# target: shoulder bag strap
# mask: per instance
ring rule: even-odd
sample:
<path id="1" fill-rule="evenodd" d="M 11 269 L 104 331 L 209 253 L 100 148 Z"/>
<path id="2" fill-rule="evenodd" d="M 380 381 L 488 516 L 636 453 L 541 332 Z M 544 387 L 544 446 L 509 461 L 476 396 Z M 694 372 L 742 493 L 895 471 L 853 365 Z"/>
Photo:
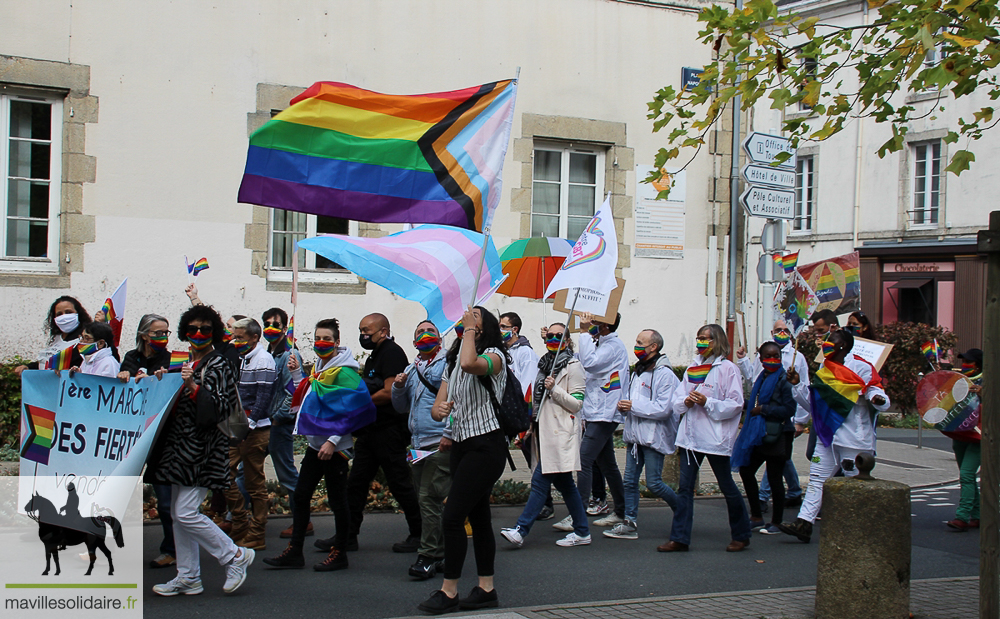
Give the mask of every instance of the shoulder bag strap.
<path id="1" fill-rule="evenodd" d="M 436 397 L 439 391 L 439 386 L 435 386 L 422 374 L 415 363 L 413 367 L 419 379 L 427 389 L 431 391 Z"/>

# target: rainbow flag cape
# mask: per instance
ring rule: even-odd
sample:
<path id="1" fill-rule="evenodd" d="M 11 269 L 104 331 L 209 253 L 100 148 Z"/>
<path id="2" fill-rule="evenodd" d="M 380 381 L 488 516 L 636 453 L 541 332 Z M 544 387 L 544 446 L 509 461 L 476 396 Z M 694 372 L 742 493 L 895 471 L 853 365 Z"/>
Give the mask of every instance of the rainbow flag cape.
<path id="1" fill-rule="evenodd" d="M 23 404 L 24 416 L 27 432 L 21 447 L 20 454 L 22 458 L 44 465 L 48 465 L 49 453 L 53 443 L 54 433 L 54 424 L 56 413 L 33 405 Z"/>
<path id="2" fill-rule="evenodd" d="M 827 359 L 820 370 L 813 375 L 810 387 L 810 398 L 813 426 L 818 438 L 825 446 L 829 447 L 835 434 L 853 408 L 867 385 L 863 379 L 847 367 L 833 362 Z"/>
<path id="3" fill-rule="evenodd" d="M 200 272 L 209 268 L 208 260 L 204 257 L 197 260 L 193 263 L 187 263 L 187 258 L 185 255 L 185 262 L 187 266 L 187 270 L 190 275 L 197 276 Z"/>
<path id="4" fill-rule="evenodd" d="M 504 276 L 498 254 L 491 239 L 486 246 L 485 264 L 479 274 L 485 238 L 481 233 L 447 226 L 423 225 L 415 228 L 379 238 L 327 235 L 298 241 L 297 246 L 324 256 L 356 274 L 404 298 L 421 303 L 427 311 L 427 319 L 438 325 L 454 325 L 461 317 L 474 292 L 479 303 L 490 297 L 503 281 Z"/>
<path id="5" fill-rule="evenodd" d="M 781 259 L 781 263 L 784 270 L 785 274 L 791 273 L 795 268 L 797 264 L 799 252 L 795 252 L 790 254 L 784 255 Z"/>
<path id="6" fill-rule="evenodd" d="M 615 370 L 610 376 L 608 382 L 601 386 L 601 390 L 606 393 L 615 390 L 621 390 L 621 381 L 619 372 Z"/>
<path id="7" fill-rule="evenodd" d="M 301 381 L 292 398 L 291 411 L 298 413 L 295 430 L 296 434 L 308 436 L 344 436 L 368 425 L 375 421 L 376 410 L 364 381 L 355 369 L 344 367 L 334 367 L 312 375 L 308 379 Z"/>
<path id="8" fill-rule="evenodd" d="M 169 372 L 180 371 L 185 363 L 189 361 L 190 357 L 190 353 L 185 351 L 172 351 L 170 354 L 170 359 L 167 371 Z"/>
<path id="9" fill-rule="evenodd" d="M 67 370 L 72 367 L 72 354 L 75 347 L 71 346 L 62 350 L 54 355 L 46 362 L 45 369 Z"/>
<path id="10" fill-rule="evenodd" d="M 712 367 L 712 364 L 701 364 L 703 365 L 691 366 L 687 369 L 687 376 L 689 384 L 700 385 L 705 381 Z"/>
<path id="11" fill-rule="evenodd" d="M 925 342 L 921 347 L 922 354 L 932 363 L 938 363 L 939 355 L 939 348 L 935 338 L 931 341 Z"/>
<path id="12" fill-rule="evenodd" d="M 445 224 L 480 231 L 488 227 L 501 195 L 501 172 L 511 130 L 516 90 L 515 80 L 504 80 L 456 91 L 415 95 L 388 95 L 337 82 L 317 82 L 251 136 L 245 170 L 238 196 L 239 202 L 368 222 Z"/>

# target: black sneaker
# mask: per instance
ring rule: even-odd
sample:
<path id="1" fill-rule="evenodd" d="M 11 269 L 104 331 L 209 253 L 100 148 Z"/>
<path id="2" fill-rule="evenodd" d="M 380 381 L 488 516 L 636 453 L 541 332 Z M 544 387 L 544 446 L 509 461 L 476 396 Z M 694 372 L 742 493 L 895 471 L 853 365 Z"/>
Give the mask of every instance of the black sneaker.
<path id="1" fill-rule="evenodd" d="M 394 553 L 414 553 L 418 551 L 420 544 L 420 537 L 411 535 L 402 542 L 393 544 L 392 549 Z"/>
<path id="2" fill-rule="evenodd" d="M 289 545 L 281 554 L 276 557 L 263 559 L 263 562 L 270 567 L 282 569 L 295 568 L 300 569 L 304 567 L 304 558 L 301 546 L 295 546 Z"/>
<path id="3" fill-rule="evenodd" d="M 335 544 L 335 537 L 330 537 L 332 538 L 318 539 L 314 540 L 314 546 L 318 549 L 324 552 L 330 552 L 333 548 Z M 358 539 L 356 535 L 349 537 L 344 549 L 351 552 L 358 550 Z"/>
<path id="4" fill-rule="evenodd" d="M 468 610 L 499 607 L 498 596 L 495 589 L 488 592 L 477 586 L 472 589 L 469 596 L 459 600 L 459 605 L 461 609 Z"/>
<path id="5" fill-rule="evenodd" d="M 813 527 L 813 524 L 798 517 L 792 524 L 784 523 L 778 525 L 779 529 L 784 533 L 797 537 L 801 541 L 807 543 L 810 541 Z"/>
<path id="6" fill-rule="evenodd" d="M 457 595 L 453 598 L 449 597 L 442 590 L 437 590 L 432 594 L 428 600 L 418 605 L 419 609 L 430 614 L 438 615 L 451 612 L 455 612 L 459 610 L 459 601 Z"/>
<path id="7" fill-rule="evenodd" d="M 410 566 L 408 572 L 411 577 L 420 580 L 426 580 L 432 578 L 440 569 L 441 561 L 432 558 L 425 555 L 420 554 L 414 564 Z"/>
<path id="8" fill-rule="evenodd" d="M 340 550 L 334 547 L 330 552 L 327 558 L 321 563 L 314 565 L 313 568 L 315 571 L 324 572 L 335 571 L 348 568 L 348 560 L 346 552 Z"/>
<path id="9" fill-rule="evenodd" d="M 554 517 L 554 509 L 546 505 L 541 510 L 539 514 L 536 518 L 537 521 L 543 521 L 551 519 Z"/>

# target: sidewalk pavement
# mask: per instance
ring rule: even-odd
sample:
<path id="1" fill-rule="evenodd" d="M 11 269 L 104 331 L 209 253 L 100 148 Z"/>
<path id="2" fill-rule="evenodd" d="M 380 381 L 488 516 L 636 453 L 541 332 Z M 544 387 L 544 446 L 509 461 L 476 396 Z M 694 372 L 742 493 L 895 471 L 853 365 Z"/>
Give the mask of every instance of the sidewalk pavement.
<path id="1" fill-rule="evenodd" d="M 479 619 L 629 619 L 760 619 L 811 619 L 815 617 L 815 587 L 792 588 L 695 595 L 688 595 L 577 604 L 555 605 L 508 609 L 501 612 L 452 615 L 456 617 L 469 616 Z M 917 580 L 911 582 L 910 612 L 913 619 L 968 619 L 978 615 L 979 581 L 977 577 Z"/>

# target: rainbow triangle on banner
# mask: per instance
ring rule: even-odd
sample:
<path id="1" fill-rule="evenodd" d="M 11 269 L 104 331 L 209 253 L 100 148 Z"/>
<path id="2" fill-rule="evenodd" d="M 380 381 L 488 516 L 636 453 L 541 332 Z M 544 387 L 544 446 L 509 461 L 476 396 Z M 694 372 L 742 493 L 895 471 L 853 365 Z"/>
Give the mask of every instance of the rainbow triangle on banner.
<path id="1" fill-rule="evenodd" d="M 53 441 L 56 412 L 25 404 L 23 406 L 29 432 L 21 448 L 20 454 L 22 458 L 44 465 L 48 465 L 50 451 Z"/>

